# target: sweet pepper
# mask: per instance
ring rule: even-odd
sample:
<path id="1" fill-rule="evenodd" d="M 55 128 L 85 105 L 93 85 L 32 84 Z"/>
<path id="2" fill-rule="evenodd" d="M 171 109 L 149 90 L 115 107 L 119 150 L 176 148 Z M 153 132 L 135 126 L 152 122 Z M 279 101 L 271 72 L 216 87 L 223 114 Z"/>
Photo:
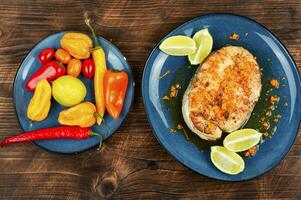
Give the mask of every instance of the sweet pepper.
<path id="1" fill-rule="evenodd" d="M 27 109 L 27 117 L 33 121 L 41 121 L 45 119 L 48 115 L 50 109 L 51 103 L 51 87 L 47 80 L 45 79 L 41 79 L 43 80 L 38 81 L 37 86 L 34 93 L 33 97 L 31 99 Z"/>
<path id="2" fill-rule="evenodd" d="M 62 111 L 59 114 L 58 122 L 63 125 L 78 126 L 85 128 L 83 127 L 89 127 L 93 126 L 96 122 L 97 117 L 96 108 L 94 104 L 90 102 L 84 102 Z"/>
<path id="3" fill-rule="evenodd" d="M 101 46 L 100 45 L 96 35 L 93 28 L 90 23 L 89 19 L 86 19 L 85 22 L 86 24 L 89 28 L 90 29 L 93 36 L 94 46 L 94 48 L 92 52 L 92 57 L 95 65 L 94 80 L 94 84 L 95 102 L 98 115 L 103 117 L 105 113 L 104 89 L 103 84 L 103 80 L 106 69 L 107 69 L 106 64 L 106 59 L 105 52 Z M 103 119 L 99 118 L 97 120 L 97 124 L 100 125 Z"/>
<path id="4" fill-rule="evenodd" d="M 90 52 L 93 46 L 92 41 L 88 35 L 81 33 L 76 33 L 70 32 L 72 33 L 65 33 L 60 42 L 61 43 L 61 47 L 67 51 L 74 57 L 78 59 L 85 59 L 89 57 L 90 56 Z"/>
<path id="5" fill-rule="evenodd" d="M 45 79 L 48 81 L 52 81 L 56 79 L 61 76 L 65 75 L 66 71 L 65 67 L 58 63 L 58 62 L 54 60 L 45 64 L 41 67 L 35 72 L 30 77 L 27 81 L 25 85 L 28 91 L 33 93 L 37 85 L 38 81 Z"/>
<path id="6" fill-rule="evenodd" d="M 104 87 L 105 105 L 106 109 L 111 117 L 114 119 L 118 119 L 120 114 L 121 113 L 124 102 L 127 89 L 128 81 L 128 76 L 126 72 L 121 71 L 117 71 L 107 70 L 104 75 Z"/>

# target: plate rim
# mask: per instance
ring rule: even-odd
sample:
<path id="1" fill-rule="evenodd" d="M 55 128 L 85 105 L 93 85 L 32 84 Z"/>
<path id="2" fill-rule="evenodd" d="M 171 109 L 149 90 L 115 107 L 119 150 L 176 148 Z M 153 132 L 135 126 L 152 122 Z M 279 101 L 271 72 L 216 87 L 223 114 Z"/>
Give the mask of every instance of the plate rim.
<path id="1" fill-rule="evenodd" d="M 18 124 L 22 131 L 25 131 L 20 122 L 19 116 L 18 116 L 17 112 L 16 103 L 15 90 L 16 84 L 16 80 L 19 75 L 21 68 L 21 67 L 24 62 L 28 57 L 29 53 L 38 45 L 43 41 L 48 38 L 55 35 L 65 33 L 73 32 L 80 33 L 84 33 L 90 35 L 90 33 L 86 31 L 76 31 L 70 30 L 68 31 L 58 31 L 48 34 L 44 36 L 31 47 L 26 54 L 26 55 L 21 61 L 16 71 L 13 81 L 12 89 L 12 93 L 13 105 L 17 120 Z M 124 60 L 128 67 L 133 80 L 132 81 L 133 91 L 131 97 L 130 95 L 131 101 L 131 102 L 129 106 L 129 109 L 124 118 L 114 132 L 106 138 L 106 140 L 110 138 L 123 124 L 128 114 L 133 108 L 134 99 L 135 95 L 135 87 L 136 85 L 134 75 L 130 65 L 126 58 L 120 50 L 110 41 L 103 37 L 99 35 L 97 35 L 97 39 L 101 38 L 102 39 L 109 44 L 116 50 L 124 57 Z M 34 144 L 40 148 L 48 152 L 53 153 L 64 155 L 68 155 L 77 154 L 91 149 L 98 145 L 98 144 L 85 148 L 82 149 L 78 151 L 70 151 L 66 152 L 50 150 L 34 141 L 30 142 L 28 142 Z M 102 142 L 104 141 L 103 139 Z"/>
<path id="2" fill-rule="evenodd" d="M 187 24 L 191 23 L 195 21 L 199 20 L 204 17 L 217 16 L 228 16 L 241 18 L 241 19 L 250 21 L 250 22 L 254 23 L 262 28 L 270 34 L 272 38 L 276 40 L 279 44 L 285 51 L 295 67 L 291 68 L 296 72 L 297 76 L 297 82 L 299 82 L 298 86 L 301 86 L 300 74 L 295 61 L 293 57 L 285 46 L 277 36 L 273 33 L 265 26 L 255 20 L 245 16 L 228 12 L 219 12 L 217 13 L 210 13 L 194 17 L 189 20 L 184 22 L 177 26 L 173 28 L 166 34 L 156 44 L 152 49 L 144 65 L 143 73 L 142 77 L 141 86 L 143 101 L 144 106 L 148 121 L 152 128 L 152 132 L 156 139 L 169 155 L 186 167 L 194 172 L 213 179 L 226 182 L 241 182 L 251 180 L 263 175 L 269 172 L 281 163 L 286 156 L 290 151 L 292 147 L 295 142 L 300 126 L 301 119 L 300 112 L 298 117 L 299 119 L 298 127 L 295 131 L 294 137 L 292 141 L 289 145 L 289 148 L 281 155 L 279 160 L 262 172 L 254 176 L 252 176 L 238 180 L 232 179 L 227 179 L 209 175 L 201 172 L 192 167 L 191 167 L 180 158 L 172 154 L 163 144 L 159 139 L 155 131 L 152 123 L 151 123 L 149 111 L 151 109 L 147 107 L 146 98 L 146 91 L 144 91 L 146 77 L 146 68 L 152 55 L 154 54 L 154 52 L 162 42 L 169 34 L 177 29 L 179 29 Z M 301 93 L 297 91 L 298 96 L 297 97 L 301 98 Z"/>

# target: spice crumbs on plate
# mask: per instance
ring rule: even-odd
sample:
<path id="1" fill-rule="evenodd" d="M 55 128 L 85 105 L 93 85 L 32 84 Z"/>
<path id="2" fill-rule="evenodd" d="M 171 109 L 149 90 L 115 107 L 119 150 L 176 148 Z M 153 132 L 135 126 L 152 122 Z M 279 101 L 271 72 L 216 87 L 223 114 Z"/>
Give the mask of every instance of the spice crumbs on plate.
<path id="1" fill-rule="evenodd" d="M 262 124 L 264 129 L 269 129 L 270 125 L 268 122 L 263 122 L 263 124 Z"/>
<path id="2" fill-rule="evenodd" d="M 179 125 L 178 123 L 177 128 L 179 130 L 183 129 L 183 127 L 180 123 Z"/>
<path id="3" fill-rule="evenodd" d="M 244 155 L 246 156 L 244 157 L 251 157 L 255 155 L 257 149 L 256 146 L 254 146 L 252 147 L 246 151 Z"/>
<path id="4" fill-rule="evenodd" d="M 173 128 L 169 128 L 169 132 L 171 133 L 175 133 L 176 131 L 177 130 Z"/>
<path id="5" fill-rule="evenodd" d="M 272 113 L 269 109 L 267 112 L 266 110 L 265 116 L 269 117 L 269 115 L 270 117 Z"/>
<path id="6" fill-rule="evenodd" d="M 230 35 L 229 39 L 235 41 L 237 41 L 239 39 L 239 35 L 236 33 L 234 33 Z"/>
<path id="7" fill-rule="evenodd" d="M 177 97 L 178 91 L 181 87 L 179 83 L 175 83 L 177 84 L 171 86 L 170 92 L 169 96 L 172 97 L 170 98 Z"/>
<path id="8" fill-rule="evenodd" d="M 169 100 L 170 98 L 166 95 L 161 99 L 165 100 Z"/>
<path id="9" fill-rule="evenodd" d="M 279 97 L 276 95 L 272 95 L 270 98 L 270 103 L 274 104 L 275 103 L 279 101 L 280 97 Z"/>
<path id="10" fill-rule="evenodd" d="M 274 79 L 270 80 L 270 85 L 275 88 L 279 88 L 279 84 L 278 80 Z"/>

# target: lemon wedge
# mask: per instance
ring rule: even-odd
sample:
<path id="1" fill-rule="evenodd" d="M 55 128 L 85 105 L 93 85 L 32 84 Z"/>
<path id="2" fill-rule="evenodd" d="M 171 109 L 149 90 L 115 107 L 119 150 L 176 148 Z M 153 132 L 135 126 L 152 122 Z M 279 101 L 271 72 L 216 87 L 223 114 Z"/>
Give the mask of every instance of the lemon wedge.
<path id="1" fill-rule="evenodd" d="M 237 153 L 230 151 L 224 147 L 220 146 L 212 146 L 211 149 L 211 153 L 210 155 L 212 163 L 221 171 L 227 174 L 234 175 L 239 173 L 243 171 L 245 166 L 244 161 Z"/>
<path id="2" fill-rule="evenodd" d="M 203 29 L 194 34 L 193 39 L 195 41 L 197 48 L 196 52 L 192 54 L 189 55 L 188 58 L 190 62 L 190 64 L 195 65 L 197 65 L 201 63 L 210 53 L 212 49 L 213 43 L 213 39 L 209 32 L 207 28 L 205 29 Z"/>
<path id="3" fill-rule="evenodd" d="M 242 129 L 235 131 L 226 136 L 223 142 L 224 147 L 231 151 L 238 152 L 244 151 L 249 149 L 259 143 L 260 140 L 262 136 L 262 134 L 253 129 Z"/>
<path id="4" fill-rule="evenodd" d="M 160 50 L 169 55 L 178 56 L 186 56 L 190 54 L 193 54 L 196 50 L 197 49 L 195 41 L 191 38 L 186 36 L 182 36 L 178 35 L 180 36 L 173 36 L 168 38 L 163 41 L 159 47 Z"/>

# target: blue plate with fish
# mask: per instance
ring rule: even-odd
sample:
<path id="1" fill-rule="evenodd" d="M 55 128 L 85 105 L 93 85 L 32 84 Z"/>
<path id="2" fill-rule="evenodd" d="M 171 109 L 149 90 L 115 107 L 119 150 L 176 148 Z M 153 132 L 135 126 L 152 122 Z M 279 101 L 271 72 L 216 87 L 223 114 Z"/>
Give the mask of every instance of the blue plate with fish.
<path id="1" fill-rule="evenodd" d="M 42 64 L 38 61 L 38 55 L 40 51 L 46 48 L 51 47 L 56 49 L 60 48 L 60 41 L 62 37 L 66 32 L 60 32 L 55 34 L 54 34 L 47 37 L 38 43 L 29 53 L 21 64 L 14 81 L 13 92 L 13 96 L 15 108 L 20 125 L 24 131 L 29 131 L 49 127 L 54 127 L 59 125 L 58 120 L 57 122 L 59 112 L 65 108 L 59 104 L 52 98 L 50 111 L 47 118 L 45 120 L 38 122 L 32 122 L 28 119 L 26 114 L 28 105 L 33 93 L 28 92 L 24 85 L 28 79 Z M 119 127 L 121 125 L 130 109 L 133 101 L 134 93 L 134 81 L 131 69 L 125 58 L 119 50 L 111 43 L 102 37 L 98 37 L 98 41 L 105 51 L 107 66 L 110 69 L 114 69 L 127 72 L 129 78 L 128 86 L 122 111 L 118 120 L 113 120 L 106 112 L 104 118 L 109 128 L 108 132 L 106 128 L 103 124 L 101 126 L 95 125 L 92 127 L 92 131 L 102 134 L 104 140 L 111 136 Z M 82 140 L 74 140 L 68 139 L 52 140 L 36 141 L 34 143 L 43 148 L 50 151 L 60 153 L 77 153 L 93 147 L 99 144 L 99 137 L 94 136 L 88 139 Z M 84 101 L 94 102 L 94 92 L 93 79 L 87 79 L 80 75 L 79 78 L 85 85 L 87 90 L 87 94 Z"/>
<path id="2" fill-rule="evenodd" d="M 289 151 L 295 140 L 299 128 L 301 112 L 301 102 L 300 77 L 295 63 L 292 57 L 282 43 L 266 28 L 255 21 L 245 17 L 232 14 L 207 14 L 193 19 L 181 25 L 172 31 L 162 39 L 152 51 L 145 65 L 142 83 L 142 91 L 145 108 L 155 136 L 160 143 L 167 151 L 171 155 L 187 167 L 203 175 L 216 179 L 228 181 L 241 181 L 251 179 L 263 174 L 275 167 L 285 156 Z M 170 56 L 160 51 L 158 47 L 165 38 L 176 35 L 183 35 L 191 37 L 198 31 L 205 28 L 209 28 L 208 29 L 213 38 L 213 51 L 217 50 L 228 45 L 241 46 L 248 50 L 256 57 L 262 73 L 262 89 L 260 98 L 254 109 L 250 118 L 244 126 L 257 129 L 262 132 L 262 127 L 259 126 L 259 122 L 265 111 L 269 106 L 268 95 L 277 95 L 280 100 L 273 111 L 270 126 L 266 131 L 264 139 L 254 157 L 244 158 L 245 163 L 245 167 L 244 171 L 236 175 L 231 175 L 225 174 L 218 170 L 212 163 L 210 159 L 210 146 L 215 145 L 220 145 L 222 141 L 212 142 L 207 142 L 199 138 L 194 134 L 186 130 L 181 111 L 181 99 L 183 94 L 197 67 L 198 66 L 190 66 L 187 56 L 180 57 Z M 170 101 L 166 101 L 163 97 L 169 94 L 170 88 L 176 84 L 180 85 L 177 98 L 179 100 Z M 271 90 L 268 82 L 273 79 L 277 79 L 279 83 L 279 88 Z M 230 40 L 229 36 L 236 32 L 240 38 L 236 41 Z"/>

